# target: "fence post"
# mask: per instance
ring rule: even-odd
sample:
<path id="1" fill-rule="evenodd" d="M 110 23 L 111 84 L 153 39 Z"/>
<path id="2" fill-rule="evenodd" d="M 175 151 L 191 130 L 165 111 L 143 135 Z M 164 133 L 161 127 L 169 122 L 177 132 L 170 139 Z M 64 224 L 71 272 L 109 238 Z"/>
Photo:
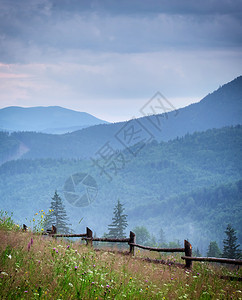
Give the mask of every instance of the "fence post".
<path id="1" fill-rule="evenodd" d="M 134 243 L 135 245 L 136 239 L 135 232 L 134 234 L 131 230 L 130 233 L 130 243 Z M 131 245 L 130 246 L 130 255 L 131 253 L 134 257 L 135 253 L 135 246 Z"/>
<path id="2" fill-rule="evenodd" d="M 192 257 L 192 245 L 186 240 L 184 240 L 185 256 L 190 257 Z M 192 260 L 185 260 L 186 264 L 185 267 L 187 268 L 191 268 L 192 266 Z"/>
<path id="3" fill-rule="evenodd" d="M 87 247 L 88 245 L 92 247 L 93 243 L 92 238 L 93 238 L 93 234 L 92 230 L 90 230 L 87 226 L 86 229 L 86 234 L 87 238 L 90 238 L 90 240 L 87 239 L 86 242 Z"/>
<path id="4" fill-rule="evenodd" d="M 52 238 L 53 236 L 56 240 L 56 237 L 52 235 L 58 234 L 57 233 L 57 229 L 53 224 L 52 226 L 52 231 L 51 229 Z"/>
<path id="5" fill-rule="evenodd" d="M 53 224 L 52 227 L 51 234 L 56 234 L 57 233 L 57 229 Z"/>

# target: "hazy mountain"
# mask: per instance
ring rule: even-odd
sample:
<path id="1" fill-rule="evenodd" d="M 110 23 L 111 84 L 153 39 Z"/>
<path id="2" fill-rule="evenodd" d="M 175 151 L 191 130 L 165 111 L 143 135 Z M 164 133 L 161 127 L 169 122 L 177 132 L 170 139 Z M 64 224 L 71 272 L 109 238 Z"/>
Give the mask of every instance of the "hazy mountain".
<path id="1" fill-rule="evenodd" d="M 99 119 L 87 113 L 75 111 L 57 106 L 41 107 L 32 107 L 26 108 L 13 106 L 0 109 L 0 129 L 8 131 L 33 131 L 49 133 L 57 133 L 57 134 L 75 131 L 89 126 L 106 123 L 108 122 Z"/>
<path id="2" fill-rule="evenodd" d="M 14 133 L 0 141 L 2 145 L 2 152 L 0 149 L 0 163 L 9 159 L 8 152 L 12 144 L 14 148 L 11 152 L 11 157 L 14 157 L 14 150 L 17 158 L 22 152 L 22 157 L 29 158 L 89 158 L 98 155 L 99 150 L 108 143 L 109 148 L 122 150 L 140 142 L 144 144 L 156 139 L 158 141 L 167 141 L 174 138 L 183 136 L 187 133 L 192 133 L 198 131 L 203 131 L 212 128 L 219 128 L 232 125 L 242 124 L 242 75 L 231 82 L 219 88 L 219 89 L 203 98 L 199 103 L 193 104 L 179 110 L 132 120 L 128 122 L 123 122 L 112 124 L 104 124 L 92 126 L 84 129 L 67 134 L 61 135 L 52 135 L 40 133 L 22 132 Z M 160 103 L 168 110 L 171 109 L 170 103 L 162 98 Z M 153 106 L 157 106 L 157 102 L 149 103 L 147 107 Z M 59 122 L 61 127 L 65 126 L 65 117 L 64 120 Z M 53 110 L 64 111 L 60 108 L 48 108 Z M 16 148 L 16 144 L 21 145 L 21 149 Z M 45 124 L 47 126 L 54 128 L 53 126 Z M 82 113 L 74 112 L 78 115 Z M 145 106 L 144 111 L 147 113 Z"/>

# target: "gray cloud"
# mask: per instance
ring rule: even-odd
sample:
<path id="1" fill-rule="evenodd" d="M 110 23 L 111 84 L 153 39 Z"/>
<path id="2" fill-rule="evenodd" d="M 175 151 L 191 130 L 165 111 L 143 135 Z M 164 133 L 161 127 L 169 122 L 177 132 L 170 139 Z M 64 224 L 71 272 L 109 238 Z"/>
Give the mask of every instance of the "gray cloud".
<path id="1" fill-rule="evenodd" d="M 64 53 L 69 49 L 79 49 L 100 52 L 110 52 L 125 53 L 134 52 L 161 51 L 174 48 L 179 49 L 222 47 L 240 47 L 242 43 L 241 33 L 242 29 L 242 21 L 233 14 L 182 14 L 167 14 L 161 13 L 128 15 L 120 14 L 109 14 L 92 11 L 88 12 L 80 10 L 71 12 L 63 9 L 65 2 L 57 2 L 62 3 L 61 7 L 53 2 L 39 0 L 34 2 L 28 7 L 24 1 L 25 6 L 17 5 L 8 9 L 6 2 L 1 13 L 0 20 L 0 60 L 7 62 L 27 62 L 29 58 L 38 60 L 52 58 L 51 53 L 60 52 Z M 227 1 L 222 1 L 219 7 L 226 7 Z M 36 58 L 32 57 L 34 52 L 38 53 Z M 79 2 L 85 7 L 85 2 Z M 71 3 L 75 8 L 75 2 Z M 95 2 L 91 2 L 95 8 Z M 55 9 L 56 5 L 60 10 Z"/>
<path id="2" fill-rule="evenodd" d="M 61 105 L 93 113 L 105 119 L 108 114 L 123 116 L 128 112 L 132 115 L 158 90 L 175 101 L 174 105 L 180 107 L 185 97 L 197 99 L 240 74 L 240 69 L 242 58 L 242 29 L 242 0 L 208 0 L 204 1 L 182 0 L 149 0 L 142 1 L 84 0 L 0 0 L 0 106 L 17 105 Z"/>

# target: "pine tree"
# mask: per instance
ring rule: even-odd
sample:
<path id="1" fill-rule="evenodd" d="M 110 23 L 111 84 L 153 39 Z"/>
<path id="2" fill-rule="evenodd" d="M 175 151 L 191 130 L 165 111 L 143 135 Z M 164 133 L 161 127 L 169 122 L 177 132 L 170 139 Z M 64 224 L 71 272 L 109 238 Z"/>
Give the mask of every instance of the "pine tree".
<path id="1" fill-rule="evenodd" d="M 241 250 L 239 249 L 240 245 L 238 243 L 236 246 L 237 240 L 236 233 L 235 229 L 230 225 L 232 224 L 228 224 L 227 228 L 226 228 L 225 232 L 227 236 L 223 241 L 223 257 L 234 259 L 240 258 L 241 256 Z"/>
<path id="2" fill-rule="evenodd" d="M 219 257 L 217 258 L 221 257 L 221 252 L 216 241 L 211 241 L 209 245 L 207 253 L 207 257 Z"/>
<path id="3" fill-rule="evenodd" d="M 50 209 L 48 214 L 47 215 L 45 223 L 45 227 L 46 229 L 50 229 L 53 225 L 57 228 L 57 232 L 63 234 L 69 234 L 71 230 L 70 230 L 68 222 L 69 221 L 67 216 L 66 211 L 62 202 L 62 200 L 58 194 L 56 190 L 55 193 L 52 199 Z"/>
<path id="4" fill-rule="evenodd" d="M 125 236 L 124 229 L 128 226 L 127 219 L 127 215 L 122 213 L 124 212 L 123 203 L 122 205 L 118 199 L 118 202 L 114 209 L 114 217 L 111 219 L 113 220 L 112 224 L 108 225 L 108 231 L 109 229 L 108 237 L 111 238 L 124 238 Z"/>

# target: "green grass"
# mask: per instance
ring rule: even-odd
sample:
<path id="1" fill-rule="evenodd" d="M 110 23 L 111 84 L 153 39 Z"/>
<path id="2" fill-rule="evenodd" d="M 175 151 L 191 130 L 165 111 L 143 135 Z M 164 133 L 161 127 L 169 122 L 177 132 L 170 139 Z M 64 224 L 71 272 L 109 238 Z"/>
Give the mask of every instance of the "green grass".
<path id="1" fill-rule="evenodd" d="M 119 253 L 115 253 L 105 250 L 96 251 L 77 242 L 55 239 L 30 232 L 22 232 L 9 218 L 1 218 L 0 226 L 0 299 L 132 299 L 242 299 L 242 282 L 220 279 L 221 275 L 241 277 L 241 271 L 226 268 L 209 264 L 195 263 L 192 270 L 187 270 L 175 264 L 167 265 L 150 263 L 141 259 L 145 255 L 151 257 L 156 254 L 145 252 L 137 252 L 137 256 L 133 257 Z M 175 262 L 180 261 L 178 256 L 165 256 L 161 258 Z"/>

